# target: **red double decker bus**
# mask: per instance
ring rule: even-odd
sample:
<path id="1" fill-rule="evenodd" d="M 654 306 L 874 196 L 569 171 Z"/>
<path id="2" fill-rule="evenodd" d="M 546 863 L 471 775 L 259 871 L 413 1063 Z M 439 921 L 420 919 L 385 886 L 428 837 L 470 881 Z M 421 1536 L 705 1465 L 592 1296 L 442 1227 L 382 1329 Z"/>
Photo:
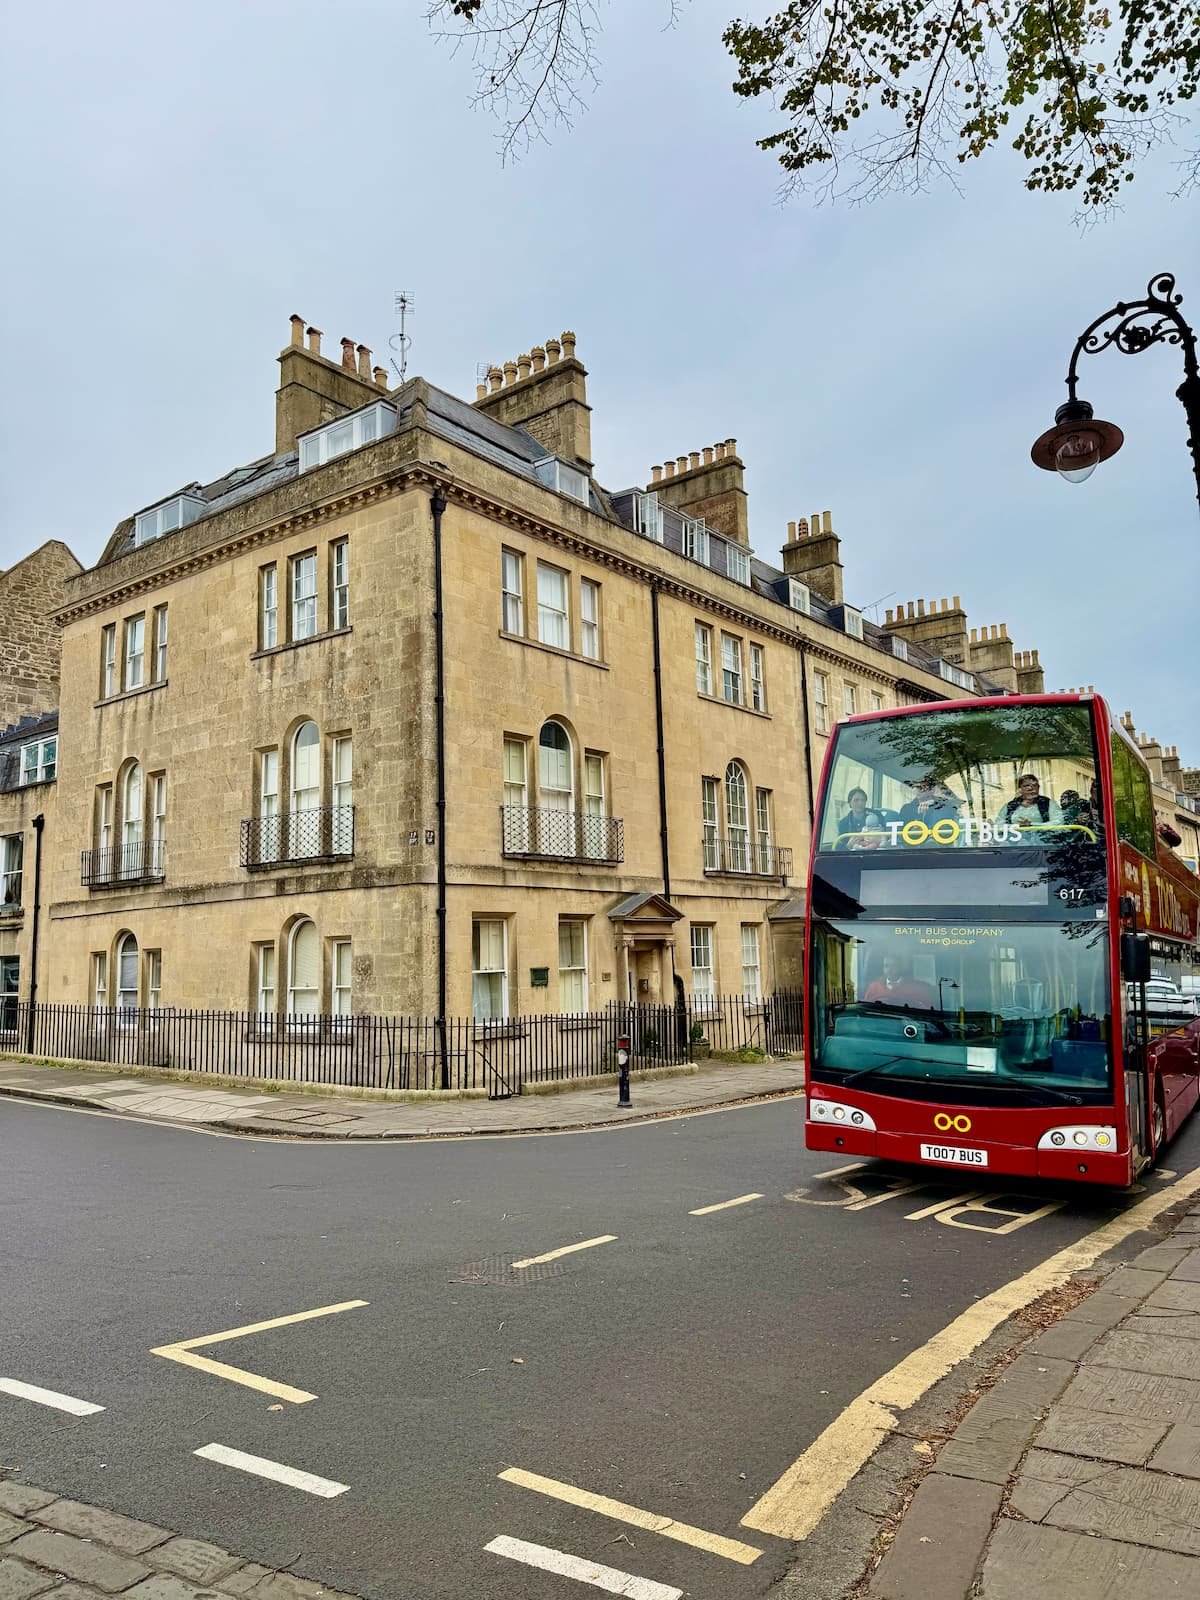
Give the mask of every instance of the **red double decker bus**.
<path id="1" fill-rule="evenodd" d="M 1098 696 L 1043 695 L 924 705 L 852 718 L 838 725 L 826 756 L 811 858 L 807 908 L 805 1037 L 808 1147 L 939 1167 L 1125 1185 L 1156 1156 L 1200 1099 L 1200 1017 L 1195 1017 L 1200 881 L 1160 842 L 1156 827 L 1150 777 L 1139 751 Z M 1179 993 L 1178 1014 L 1147 1004 L 1147 981 L 1156 995 Z"/>

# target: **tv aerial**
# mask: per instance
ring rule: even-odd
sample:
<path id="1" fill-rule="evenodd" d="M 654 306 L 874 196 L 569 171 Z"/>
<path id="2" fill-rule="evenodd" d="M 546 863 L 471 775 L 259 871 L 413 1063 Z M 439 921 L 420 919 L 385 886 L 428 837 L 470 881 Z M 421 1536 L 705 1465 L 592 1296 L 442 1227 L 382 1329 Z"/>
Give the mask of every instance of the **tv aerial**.
<path id="1" fill-rule="evenodd" d="M 399 318 L 399 330 L 389 338 L 389 345 L 393 353 L 391 363 L 401 382 L 405 380 L 409 350 L 413 339 L 407 332 L 407 318 L 413 313 L 415 301 L 411 291 L 401 290 L 394 293 L 394 312 Z"/>

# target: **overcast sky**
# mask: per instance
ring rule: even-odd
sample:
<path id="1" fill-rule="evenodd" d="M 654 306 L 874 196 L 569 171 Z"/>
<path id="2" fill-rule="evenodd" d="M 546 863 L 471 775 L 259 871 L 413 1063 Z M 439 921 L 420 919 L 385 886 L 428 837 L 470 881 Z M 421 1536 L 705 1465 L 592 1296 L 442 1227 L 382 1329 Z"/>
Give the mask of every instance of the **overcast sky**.
<path id="1" fill-rule="evenodd" d="M 966 188 L 851 207 L 777 202 L 778 168 L 753 142 L 773 125 L 768 106 L 736 101 L 720 33 L 734 0 L 692 0 L 674 33 L 661 31 L 667 0 L 603 2 L 603 82 L 578 124 L 512 167 L 498 164 L 495 123 L 469 108 L 472 68 L 429 37 L 420 0 L 324 0 L 107 1 L 8 8 L 2 125 L 8 241 L 0 271 L 7 327 L 0 439 L 0 568 L 55 536 L 91 565 L 118 520 L 192 479 L 204 481 L 272 449 L 276 361 L 294 311 L 323 329 L 330 352 L 345 333 L 386 357 L 396 288 L 416 294 L 411 370 L 470 399 L 479 362 L 503 361 L 571 327 L 588 370 L 597 478 L 611 489 L 648 481 L 650 465 L 734 435 L 747 467 L 752 544 L 775 561 L 790 519 L 832 507 L 851 600 L 863 605 L 961 593 L 972 625 L 1006 622 L 1019 648 L 1039 646 L 1049 688 L 1091 683 L 1192 763 L 1200 762 L 1197 668 L 1198 526 L 1175 351 L 1087 360 L 1080 391 L 1127 433 L 1126 448 L 1080 488 L 1033 469 L 1028 446 L 1052 420 L 1075 335 L 1114 300 L 1137 298 L 1154 272 L 1176 271 L 1192 321 L 1200 326 L 1199 205 L 1168 199 L 1178 152 L 1165 151 L 1130 190 L 1124 212 L 1087 234 L 1072 227 L 1073 200 L 1027 195 L 1015 160 L 1002 153 L 965 173 Z"/>

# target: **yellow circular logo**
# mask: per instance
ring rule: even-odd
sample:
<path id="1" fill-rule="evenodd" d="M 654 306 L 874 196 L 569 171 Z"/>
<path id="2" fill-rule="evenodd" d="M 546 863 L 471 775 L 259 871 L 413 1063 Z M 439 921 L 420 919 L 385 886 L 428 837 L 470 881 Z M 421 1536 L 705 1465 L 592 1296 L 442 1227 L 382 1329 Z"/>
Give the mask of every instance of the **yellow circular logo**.
<path id="1" fill-rule="evenodd" d="M 936 844 L 947 845 L 957 843 L 961 835 L 961 826 L 957 820 L 950 818 L 942 818 L 931 827 L 919 819 L 910 819 L 900 830 L 900 836 L 907 845 L 916 847 L 924 844 L 931 840 Z"/>
<path id="2" fill-rule="evenodd" d="M 964 1115 L 952 1115 L 945 1113 L 937 1113 L 934 1119 L 935 1128 L 944 1132 L 952 1130 L 961 1133 L 968 1133 L 972 1127 L 971 1119 Z"/>

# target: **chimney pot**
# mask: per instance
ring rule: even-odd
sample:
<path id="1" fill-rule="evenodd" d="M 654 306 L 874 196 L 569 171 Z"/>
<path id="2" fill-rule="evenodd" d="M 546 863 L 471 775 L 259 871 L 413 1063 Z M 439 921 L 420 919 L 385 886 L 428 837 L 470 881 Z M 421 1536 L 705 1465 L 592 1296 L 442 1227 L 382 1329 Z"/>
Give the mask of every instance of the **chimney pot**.
<path id="1" fill-rule="evenodd" d="M 560 358 L 561 351 L 562 347 L 557 339 L 552 338 L 547 340 L 546 348 L 547 354 L 548 364 L 555 364 Z"/>
<path id="2" fill-rule="evenodd" d="M 530 353 L 532 366 L 534 372 L 539 372 L 544 369 L 546 362 L 546 351 L 544 347 L 538 346 L 534 346 Z"/>
<path id="3" fill-rule="evenodd" d="M 831 511 L 826 509 L 822 515 L 822 532 L 827 535 L 832 534 Z"/>
<path id="4" fill-rule="evenodd" d="M 787 538 L 788 542 L 795 542 L 797 534 L 797 525 L 794 520 L 787 523 Z"/>
<path id="5" fill-rule="evenodd" d="M 561 338 L 563 359 L 571 359 L 575 358 L 576 336 L 573 331 L 563 331 Z"/>
<path id="6" fill-rule="evenodd" d="M 713 447 L 705 447 L 703 451 L 703 461 L 705 465 L 712 464 L 714 457 Z"/>
<path id="7" fill-rule="evenodd" d="M 341 361 L 343 368 L 351 371 L 355 371 L 354 343 L 352 339 L 343 337 L 340 342 L 342 350 Z"/>
<path id="8" fill-rule="evenodd" d="M 797 523 L 797 538 L 807 538 L 809 534 L 809 524 L 807 518 L 801 517 Z"/>
<path id="9" fill-rule="evenodd" d="M 487 393 L 487 387 L 486 383 L 480 382 L 476 386 L 476 393 L 477 401 L 485 398 Z"/>
<path id="10" fill-rule="evenodd" d="M 652 469 L 652 483 L 657 484 L 662 482 L 663 470 L 661 465 L 655 465 Z"/>
<path id="11" fill-rule="evenodd" d="M 320 357 L 321 351 L 321 347 L 322 331 L 310 325 L 307 329 L 307 336 L 309 352 Z"/>
<path id="12" fill-rule="evenodd" d="M 371 349 L 360 343 L 357 347 L 358 369 L 359 376 L 366 381 L 370 381 L 371 371 Z"/>
<path id="13" fill-rule="evenodd" d="M 727 455 L 732 456 L 736 456 L 737 452 L 737 442 L 735 438 L 727 438 L 725 441 Z"/>
<path id="14" fill-rule="evenodd" d="M 725 446 L 723 442 L 719 442 L 714 448 L 715 459 L 719 460 L 724 459 L 726 452 Z"/>
<path id="15" fill-rule="evenodd" d="M 373 376 L 375 384 L 380 388 L 384 390 L 388 389 L 388 374 L 386 369 L 381 366 L 376 366 L 373 371 Z M 482 384 L 478 388 L 483 389 Z"/>
<path id="16" fill-rule="evenodd" d="M 504 363 L 503 371 L 505 386 L 513 385 L 517 380 L 518 370 L 515 362 L 509 360 Z"/>
<path id="17" fill-rule="evenodd" d="M 665 464 L 664 470 L 666 478 L 671 478 L 675 476 L 676 470 L 676 465 L 674 460 L 669 459 Z"/>
<path id="18" fill-rule="evenodd" d="M 490 391 L 494 393 L 500 390 L 503 386 L 504 376 L 502 369 L 497 366 L 493 366 L 488 370 L 487 379 Z"/>
<path id="19" fill-rule="evenodd" d="M 917 613 L 918 617 L 925 617 L 926 603 L 924 599 L 919 599 L 917 603 Z"/>
<path id="20" fill-rule="evenodd" d="M 304 319 L 297 314 L 293 314 L 290 319 L 290 342 L 292 346 L 299 347 L 303 345 L 304 325 Z"/>
<path id="21" fill-rule="evenodd" d="M 695 470 L 700 466 L 701 460 L 700 452 L 691 452 L 689 458 L 689 466 L 691 470 Z"/>
<path id="22" fill-rule="evenodd" d="M 685 455 L 680 455 L 677 459 L 677 468 L 679 473 L 682 474 L 688 470 L 688 457 Z"/>
<path id="23" fill-rule="evenodd" d="M 531 358 L 529 354 L 518 355 L 517 364 L 520 378 L 523 379 L 529 376 L 531 371 Z"/>

